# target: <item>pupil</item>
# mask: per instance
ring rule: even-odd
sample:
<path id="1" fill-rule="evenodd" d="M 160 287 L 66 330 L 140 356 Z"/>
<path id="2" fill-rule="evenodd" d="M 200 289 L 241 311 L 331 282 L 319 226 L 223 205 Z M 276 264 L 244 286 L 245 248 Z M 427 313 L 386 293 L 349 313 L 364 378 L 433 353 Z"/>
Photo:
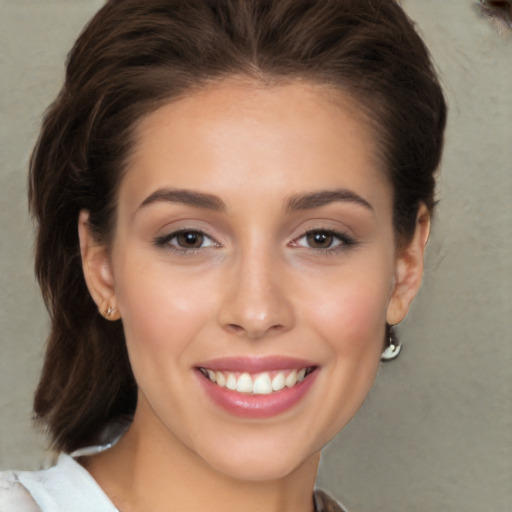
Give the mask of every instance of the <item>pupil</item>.
<path id="1" fill-rule="evenodd" d="M 194 232 L 183 232 L 178 235 L 178 241 L 180 246 L 190 248 L 197 248 L 201 246 L 203 241 L 203 238 L 201 234 Z"/>
<path id="2" fill-rule="evenodd" d="M 328 233 L 322 232 L 316 232 L 308 235 L 308 241 L 311 246 L 323 248 L 331 246 L 332 242 L 332 235 Z"/>

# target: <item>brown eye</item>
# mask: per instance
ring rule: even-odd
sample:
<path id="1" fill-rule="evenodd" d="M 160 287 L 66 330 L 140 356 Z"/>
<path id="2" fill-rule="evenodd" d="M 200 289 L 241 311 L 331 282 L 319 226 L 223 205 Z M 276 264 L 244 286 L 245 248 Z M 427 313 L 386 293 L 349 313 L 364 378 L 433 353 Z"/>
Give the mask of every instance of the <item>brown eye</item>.
<path id="1" fill-rule="evenodd" d="M 300 247 L 317 251 L 318 252 L 328 254 L 333 254 L 343 250 L 347 250 L 357 244 L 356 240 L 348 234 L 327 229 L 314 229 L 305 233 L 301 236 L 290 243 L 294 247 Z"/>
<path id="2" fill-rule="evenodd" d="M 219 243 L 209 236 L 201 231 L 190 229 L 191 230 L 182 229 L 154 239 L 154 243 L 157 247 L 170 249 L 183 254 L 189 253 L 192 254 L 197 250 L 201 250 L 216 247 L 220 247 Z"/>
<path id="3" fill-rule="evenodd" d="M 324 249 L 329 248 L 332 246 L 335 239 L 334 235 L 332 233 L 324 231 L 314 231 L 307 234 L 306 237 L 309 247 L 319 249 Z"/>
<path id="4" fill-rule="evenodd" d="M 203 247 L 202 246 L 205 238 L 203 234 L 199 232 L 193 231 L 184 231 L 176 234 L 176 243 L 180 248 L 191 249 Z"/>

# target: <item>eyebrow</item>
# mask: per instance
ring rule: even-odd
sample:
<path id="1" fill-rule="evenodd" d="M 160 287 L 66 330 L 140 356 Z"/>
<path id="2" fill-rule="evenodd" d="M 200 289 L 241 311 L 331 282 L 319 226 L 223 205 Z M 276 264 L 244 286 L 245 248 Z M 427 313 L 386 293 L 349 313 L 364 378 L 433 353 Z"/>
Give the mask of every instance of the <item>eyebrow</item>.
<path id="1" fill-rule="evenodd" d="M 177 189 L 161 188 L 152 193 L 143 201 L 139 207 L 139 209 L 151 204 L 160 202 L 179 203 L 199 208 L 222 212 L 226 210 L 226 205 L 221 199 L 216 196 L 210 194 L 184 189 Z"/>
<path id="2" fill-rule="evenodd" d="M 373 208 L 369 202 L 357 194 L 347 189 L 338 189 L 336 190 L 327 190 L 304 194 L 295 194 L 289 197 L 286 203 L 286 209 L 289 211 L 298 211 L 316 208 L 327 205 L 334 202 L 346 202 L 358 204 L 373 212 Z"/>
<path id="3" fill-rule="evenodd" d="M 370 203 L 356 193 L 346 189 L 339 189 L 335 190 L 326 190 L 303 194 L 295 194 L 291 196 L 286 200 L 285 207 L 286 211 L 298 211 L 317 208 L 335 202 L 348 202 L 358 204 L 373 212 L 373 208 Z M 199 208 L 222 212 L 227 210 L 226 204 L 217 196 L 205 193 L 184 189 L 179 189 L 161 188 L 149 195 L 141 204 L 138 209 L 142 208 L 148 205 L 160 202 L 179 203 Z"/>

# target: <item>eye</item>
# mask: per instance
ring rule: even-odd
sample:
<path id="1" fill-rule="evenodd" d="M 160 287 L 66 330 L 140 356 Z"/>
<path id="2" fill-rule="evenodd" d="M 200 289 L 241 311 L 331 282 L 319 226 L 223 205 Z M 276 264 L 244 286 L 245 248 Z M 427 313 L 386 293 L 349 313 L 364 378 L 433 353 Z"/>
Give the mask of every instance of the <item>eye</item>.
<path id="1" fill-rule="evenodd" d="M 312 232 L 305 235 L 307 242 L 310 247 L 323 249 L 332 247 L 333 243 L 337 241 L 332 233 L 326 232 L 316 231 L 318 232 Z"/>
<path id="2" fill-rule="evenodd" d="M 182 251 L 202 249 L 208 247 L 217 247 L 219 244 L 203 232 L 196 230 L 188 230 L 184 229 L 184 230 L 177 231 L 164 236 L 160 237 L 155 240 L 155 244 L 160 247 L 166 246 L 178 251 Z"/>
<path id="3" fill-rule="evenodd" d="M 293 244 L 297 246 L 320 250 L 331 250 L 339 247 L 352 245 L 356 242 L 352 238 L 345 234 L 336 232 L 331 230 L 318 229 L 309 231 L 297 239 Z"/>
<path id="4" fill-rule="evenodd" d="M 199 232 L 189 231 L 183 231 L 174 236 L 172 240 L 175 240 L 176 245 L 177 245 L 181 248 L 199 248 L 203 245 L 205 238 L 203 234 Z"/>

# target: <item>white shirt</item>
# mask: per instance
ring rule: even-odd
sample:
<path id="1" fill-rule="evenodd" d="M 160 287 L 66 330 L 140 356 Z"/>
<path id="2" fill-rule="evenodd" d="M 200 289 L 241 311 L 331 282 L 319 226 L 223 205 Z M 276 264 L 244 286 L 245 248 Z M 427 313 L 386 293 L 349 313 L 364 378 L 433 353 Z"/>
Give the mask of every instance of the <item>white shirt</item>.
<path id="1" fill-rule="evenodd" d="M 58 456 L 57 464 L 49 469 L 37 471 L 10 471 L 0 472 L 0 512 L 119 512 L 90 474 L 77 462 L 69 455 L 63 453 Z M 72 454 L 78 456 L 84 453 L 76 453 Z"/>

